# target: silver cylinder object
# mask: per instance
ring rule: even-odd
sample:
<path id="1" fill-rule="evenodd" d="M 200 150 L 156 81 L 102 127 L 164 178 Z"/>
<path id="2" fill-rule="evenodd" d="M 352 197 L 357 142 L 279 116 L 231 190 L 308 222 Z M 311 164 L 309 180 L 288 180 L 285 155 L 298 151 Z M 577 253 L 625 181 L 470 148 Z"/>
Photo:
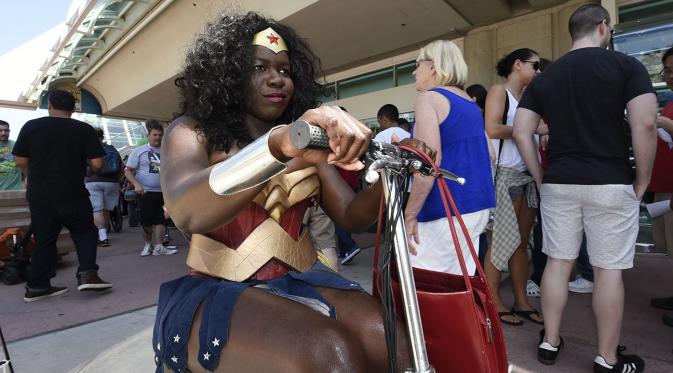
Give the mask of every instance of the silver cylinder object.
<path id="1" fill-rule="evenodd" d="M 224 196 L 236 194 L 260 185 L 281 173 L 287 168 L 286 164 L 279 161 L 271 154 L 268 144 L 270 133 L 281 126 L 273 128 L 265 134 L 254 141 L 227 159 L 214 166 L 209 175 L 209 184 L 212 190 L 216 193 Z"/>

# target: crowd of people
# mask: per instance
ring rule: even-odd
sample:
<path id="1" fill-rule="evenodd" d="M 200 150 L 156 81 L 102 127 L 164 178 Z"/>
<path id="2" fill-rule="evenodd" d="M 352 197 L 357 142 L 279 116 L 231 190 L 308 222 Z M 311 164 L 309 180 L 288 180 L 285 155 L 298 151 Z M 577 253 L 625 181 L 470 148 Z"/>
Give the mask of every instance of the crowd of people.
<path id="1" fill-rule="evenodd" d="M 450 221 L 433 178 L 415 173 L 405 194 L 404 219 L 413 267 L 460 275 L 457 242 L 471 276 L 482 265 L 501 323 L 516 327 L 526 322 L 542 325 L 536 354 L 541 364 L 554 365 L 564 346 L 561 325 L 569 291 L 592 293 L 598 340 L 593 372 L 642 372 L 645 364 L 639 356 L 624 354 L 620 339 L 625 294 L 621 271 L 633 267 L 640 203 L 646 191 L 654 192 L 656 201 L 672 198 L 673 101 L 657 116 L 656 97 L 647 71 L 636 59 L 607 49 L 613 32 L 609 13 L 598 4 L 581 5 L 568 20 L 572 49 L 553 63 L 527 47 L 503 55 L 494 68 L 501 82 L 489 87 L 469 85 L 468 67 L 459 48 L 452 42 L 437 39 L 420 49 L 413 74 L 418 92 L 414 105 L 414 124 L 404 120 L 393 104 L 382 105 L 377 114 L 380 131 L 375 135 L 342 107 L 319 106 L 325 89 L 315 81 L 322 74 L 316 56 L 292 28 L 254 13 L 221 16 L 207 26 L 188 53 L 183 72 L 176 81 L 181 93 L 180 115 L 165 129 L 159 122 L 147 121 L 148 143 L 133 150 L 125 164 L 89 125 L 70 119 L 75 101 L 67 92 L 53 91 L 49 96 L 49 116 L 26 123 L 16 143 L 8 142 L 9 126 L 0 120 L 0 146 L 6 146 L 1 165 L 3 190 L 26 186 L 36 244 L 24 301 L 32 301 L 64 293 L 68 289 L 49 284 L 55 259 L 55 238 L 63 225 L 69 228 L 78 251 L 78 290 L 104 290 L 113 286 L 97 277 L 96 246 L 108 246 L 109 211 L 119 202 L 119 181 L 125 176 L 137 199 L 144 244 L 140 256 L 176 254 L 163 244 L 167 215 L 191 241 L 186 261 L 191 273 L 161 286 L 153 343 L 159 371 L 223 371 L 223 359 L 228 369 L 290 371 L 303 370 L 384 371 L 392 361 L 401 369 L 409 365 L 410 353 L 405 330 L 397 319 L 396 361 L 388 360 L 381 308 L 358 284 L 337 274 L 340 265 L 350 264 L 361 250 L 349 232 L 368 230 L 376 221 L 382 189 L 380 182 L 368 185 L 359 173 L 370 139 L 388 143 L 408 143 L 430 154 L 439 166 L 467 179 L 469 183 L 448 185 L 469 235 L 452 237 Z M 287 124 L 298 118 L 326 129 L 330 149 L 296 149 L 291 143 Z M 673 252 L 673 219 L 670 214 L 654 221 L 655 246 Z M 503 270 L 510 274 L 515 303 L 506 306 L 499 292 Z M 664 82 L 673 90 L 673 47 L 662 56 Z M 652 299 L 652 306 L 673 311 L 673 297 Z M 6 167 L 8 153 L 27 179 Z M 467 240 L 479 250 L 479 264 L 471 257 Z M 541 297 L 541 311 L 531 306 L 530 297 Z M 258 359 L 259 355 L 284 357 L 282 367 L 276 359 Z M 635 160 L 635 173 L 628 159 L 631 146 Z M 673 326 L 673 316 L 664 316 L 664 323 Z M 624 129 L 626 112 L 630 138 Z"/>

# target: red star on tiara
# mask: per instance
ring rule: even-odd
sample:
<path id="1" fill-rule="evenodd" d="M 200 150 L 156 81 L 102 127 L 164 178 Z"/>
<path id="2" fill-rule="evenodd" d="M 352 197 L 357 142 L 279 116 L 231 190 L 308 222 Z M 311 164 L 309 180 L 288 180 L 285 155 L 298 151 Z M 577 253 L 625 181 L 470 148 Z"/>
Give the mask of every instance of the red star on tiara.
<path id="1" fill-rule="evenodd" d="M 271 35 L 265 36 L 269 39 L 269 43 L 271 44 L 275 44 L 278 45 L 278 41 L 279 37 L 272 35 L 274 34 L 269 34 Z"/>

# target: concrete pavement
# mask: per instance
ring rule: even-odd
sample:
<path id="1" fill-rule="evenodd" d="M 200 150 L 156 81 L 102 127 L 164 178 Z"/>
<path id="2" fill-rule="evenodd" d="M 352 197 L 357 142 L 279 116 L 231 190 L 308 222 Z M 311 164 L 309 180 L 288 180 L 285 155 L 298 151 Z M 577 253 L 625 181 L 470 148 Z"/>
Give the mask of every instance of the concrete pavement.
<path id="1" fill-rule="evenodd" d="M 152 372 L 154 367 L 151 345 L 151 334 L 158 286 L 161 282 L 185 274 L 184 260 L 186 244 L 177 232 L 173 231 L 173 238 L 180 246 L 180 253 L 167 257 L 139 257 L 139 230 L 125 228 L 125 234 L 111 235 L 112 247 L 100 250 L 99 261 L 103 278 L 115 283 L 115 289 L 107 294 L 82 294 L 74 290 L 74 255 L 65 258 L 53 283 L 71 286 L 69 295 L 29 304 L 22 303 L 22 286 L 8 287 L 0 284 L 2 303 L 0 309 L 0 322 L 6 336 L 11 335 L 9 349 L 17 373 L 48 372 Z M 649 307 L 649 299 L 654 296 L 673 295 L 673 263 L 660 255 L 637 255 L 635 269 L 625 272 L 627 296 L 622 342 L 632 352 L 640 354 L 646 360 L 647 372 L 673 372 L 673 329 L 663 326 L 660 319 L 664 312 Z M 555 367 L 545 367 L 535 360 L 535 347 L 540 326 L 528 322 L 519 327 L 504 326 L 508 355 L 515 372 L 590 372 L 595 348 L 595 331 L 591 309 L 591 296 L 586 294 L 570 294 L 563 329 L 566 347 Z M 354 264 L 342 267 L 342 273 L 371 289 L 372 250 L 366 250 L 354 259 Z M 510 282 L 505 279 L 502 290 L 503 298 L 508 305 L 512 302 Z M 373 242 L 372 234 L 354 236 L 364 246 Z M 531 302 L 539 308 L 537 300 Z"/>

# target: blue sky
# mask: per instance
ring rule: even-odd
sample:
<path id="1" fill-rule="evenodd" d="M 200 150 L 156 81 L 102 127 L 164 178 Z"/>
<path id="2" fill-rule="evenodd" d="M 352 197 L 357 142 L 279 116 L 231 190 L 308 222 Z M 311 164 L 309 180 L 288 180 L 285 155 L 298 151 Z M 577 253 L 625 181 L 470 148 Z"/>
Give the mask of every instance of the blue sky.
<path id="1" fill-rule="evenodd" d="M 1 56 L 66 20 L 68 10 L 72 0 L 0 0 L 0 10 L 2 17 L 0 24 L 0 55 Z M 47 115 L 46 110 L 26 110 L 12 109 L 0 107 L 0 118 L 10 123 L 10 139 L 16 139 L 20 129 L 27 120 Z M 58 36 L 54 35 L 54 43 Z"/>
<path id="2" fill-rule="evenodd" d="M 2 15 L 2 20 L 0 23 L 0 55 L 4 54 L 27 41 L 62 22 L 66 19 L 68 8 L 73 0 L 2 0 L 0 7 Z"/>

